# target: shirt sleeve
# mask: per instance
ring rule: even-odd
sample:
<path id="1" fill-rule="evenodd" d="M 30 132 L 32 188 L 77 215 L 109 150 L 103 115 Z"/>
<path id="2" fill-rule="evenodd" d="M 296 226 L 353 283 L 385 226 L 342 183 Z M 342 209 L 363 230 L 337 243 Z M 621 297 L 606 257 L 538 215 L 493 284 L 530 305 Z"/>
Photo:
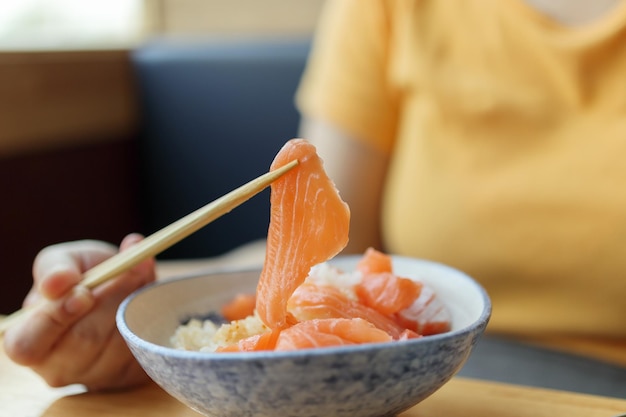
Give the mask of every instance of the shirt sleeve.
<path id="1" fill-rule="evenodd" d="M 387 0 L 328 0 L 321 16 L 306 69 L 296 96 L 296 103 L 302 115 L 314 119 L 319 119 L 332 124 L 385 153 L 390 152 L 396 133 L 396 121 L 398 112 L 397 97 L 389 81 L 390 73 L 390 15 Z"/>

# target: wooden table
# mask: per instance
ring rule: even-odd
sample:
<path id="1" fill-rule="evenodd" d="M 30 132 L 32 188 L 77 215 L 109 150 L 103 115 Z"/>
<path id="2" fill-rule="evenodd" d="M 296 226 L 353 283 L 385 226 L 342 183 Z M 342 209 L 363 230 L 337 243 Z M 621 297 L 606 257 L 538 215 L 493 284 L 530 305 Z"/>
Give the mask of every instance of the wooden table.
<path id="1" fill-rule="evenodd" d="M 54 389 L 49 387 L 33 372 L 10 361 L 0 347 L 0 417 L 103 417 L 108 416 L 141 417 L 195 417 L 200 415 L 176 400 L 153 383 L 134 390 L 111 393 L 87 393 L 80 385 Z M 534 417 L 538 416 L 555 417 L 611 417 L 626 413 L 626 400 L 595 396 L 455 377 L 431 397 L 401 415 L 403 417 L 463 417 L 470 416 L 493 417 Z M 261 265 L 263 252 L 258 245 L 253 245 L 214 261 L 210 266 L 218 268 L 230 266 L 234 258 L 238 267 Z M 206 262 L 168 262 L 159 264 L 160 276 L 175 276 L 206 267 Z"/>
<path id="2" fill-rule="evenodd" d="M 195 417 L 200 415 L 176 400 L 153 384 L 129 391 L 110 393 L 86 393 L 79 385 L 58 389 L 49 388 L 39 377 L 28 369 L 13 364 L 0 349 L 0 417 L 106 417 L 110 416 L 129 417 Z M 407 412 L 403 413 L 401 417 L 463 417 L 470 416 L 493 417 L 534 417 L 538 416 L 555 417 L 609 417 L 626 413 L 626 400 L 608 398 L 474 380 L 455 377 L 436 393 Z"/>

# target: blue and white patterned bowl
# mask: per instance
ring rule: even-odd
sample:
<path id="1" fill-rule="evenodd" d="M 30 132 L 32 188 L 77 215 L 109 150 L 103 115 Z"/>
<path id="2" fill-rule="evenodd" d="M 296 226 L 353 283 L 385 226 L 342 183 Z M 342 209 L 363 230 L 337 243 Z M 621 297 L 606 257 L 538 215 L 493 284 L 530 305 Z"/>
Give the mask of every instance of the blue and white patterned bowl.
<path id="1" fill-rule="evenodd" d="M 169 341 L 178 325 L 191 317 L 205 316 L 209 311 L 216 311 L 237 293 L 254 291 L 260 271 L 237 271 L 203 274 L 155 283 L 132 294 L 121 305 L 117 314 L 117 325 L 134 355 L 151 378 L 174 397 L 204 415 L 218 417 L 311 416 L 393 416 L 417 404 L 445 384 L 462 367 L 485 328 L 491 315 L 491 301 L 481 286 L 465 274 L 444 265 L 409 258 L 393 256 L 394 270 L 402 276 L 419 278 L 432 286 L 451 311 L 453 327 L 450 332 L 406 341 L 287 352 L 209 353 L 182 351 L 170 347 Z M 337 257 L 332 263 L 346 270 L 353 270 L 359 257 Z"/>

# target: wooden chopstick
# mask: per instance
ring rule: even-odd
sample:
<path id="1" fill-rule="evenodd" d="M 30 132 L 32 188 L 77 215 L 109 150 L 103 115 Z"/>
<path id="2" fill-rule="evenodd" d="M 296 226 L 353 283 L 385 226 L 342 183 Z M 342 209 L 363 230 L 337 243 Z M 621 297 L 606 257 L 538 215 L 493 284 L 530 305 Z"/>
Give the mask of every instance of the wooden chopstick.
<path id="1" fill-rule="evenodd" d="M 89 288 L 93 288 L 131 268 L 142 261 L 163 251 L 230 211 L 260 192 L 273 182 L 298 164 L 298 160 L 294 160 L 289 163 L 275 170 L 264 174 L 191 213 L 147 237 L 137 244 L 95 266 L 84 273 L 83 280 L 78 284 Z M 40 303 L 30 307 L 20 309 L 0 320 L 0 336 L 4 333 L 9 327 L 20 320 L 30 311 L 37 307 Z"/>

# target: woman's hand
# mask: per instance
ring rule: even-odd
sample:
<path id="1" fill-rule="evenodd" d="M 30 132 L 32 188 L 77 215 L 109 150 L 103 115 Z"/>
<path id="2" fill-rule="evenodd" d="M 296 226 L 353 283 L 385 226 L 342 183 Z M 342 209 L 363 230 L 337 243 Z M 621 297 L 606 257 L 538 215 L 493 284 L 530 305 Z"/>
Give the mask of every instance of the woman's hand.
<path id="1" fill-rule="evenodd" d="M 49 385 L 56 387 L 77 383 L 83 384 L 90 390 L 104 390 L 125 388 L 145 382 L 148 378 L 131 354 L 116 327 L 115 318 L 117 307 L 127 295 L 155 279 L 155 259 L 145 261 L 130 270 L 92 290 L 77 285 L 85 271 L 115 254 L 118 248 L 104 242 L 87 240 L 57 244 L 43 249 L 36 257 L 33 266 L 34 285 L 23 303 L 26 307 L 44 298 L 49 301 L 35 310 L 23 321 L 6 330 L 4 341 L 6 353 L 15 362 L 29 367 L 42 376 Z M 143 239 L 140 235 L 132 234 L 124 239 L 120 246 L 120 252 Z"/>

